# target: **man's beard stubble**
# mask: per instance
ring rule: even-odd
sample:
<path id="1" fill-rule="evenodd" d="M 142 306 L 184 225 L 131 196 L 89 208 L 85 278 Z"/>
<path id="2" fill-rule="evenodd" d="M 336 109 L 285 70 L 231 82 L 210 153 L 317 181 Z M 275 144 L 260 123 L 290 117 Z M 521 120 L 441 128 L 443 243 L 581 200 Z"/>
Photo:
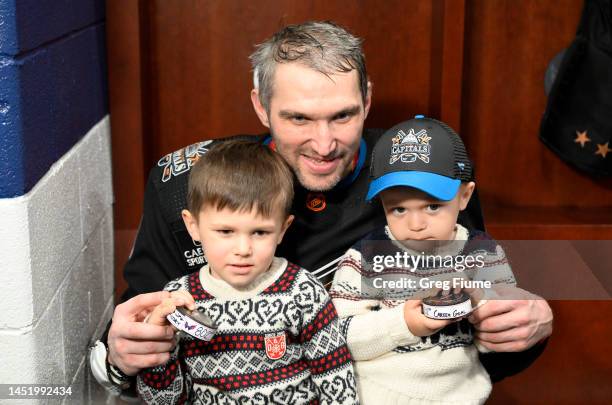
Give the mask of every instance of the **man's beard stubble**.
<path id="1" fill-rule="evenodd" d="M 292 167 L 298 181 L 304 188 L 310 191 L 321 192 L 329 191 L 335 187 L 343 178 L 340 174 L 334 173 L 325 177 L 328 177 L 324 183 L 319 182 L 315 184 L 308 179 L 297 169 Z M 311 177 L 316 177 L 315 175 Z"/>
<path id="2" fill-rule="evenodd" d="M 276 144 L 276 151 L 282 156 L 294 173 L 298 182 L 307 190 L 315 192 L 324 192 L 332 189 L 348 174 L 348 170 L 347 166 L 350 164 L 350 160 L 346 161 L 347 154 L 341 154 L 341 162 L 340 166 L 343 170 L 340 172 L 335 172 L 326 176 L 317 176 L 315 175 L 307 176 L 300 170 L 299 163 L 301 152 L 299 148 L 294 151 L 294 156 L 289 156 L 294 159 L 290 160 L 282 149 L 282 145 Z M 320 179 L 320 181 L 312 182 L 313 177 L 315 179 Z"/>
<path id="3" fill-rule="evenodd" d="M 309 191 L 318 192 L 325 192 L 332 189 L 346 176 L 350 173 L 349 167 L 351 163 L 354 153 L 348 153 L 348 151 L 340 152 L 336 154 L 336 158 L 339 155 L 342 161 L 340 165 L 342 168 L 341 172 L 331 174 L 327 176 L 320 176 L 322 178 L 328 178 L 322 185 L 320 182 L 314 183 L 309 180 L 301 171 L 298 164 L 301 153 L 301 148 L 297 148 L 295 151 L 295 156 L 289 156 L 295 158 L 292 162 L 282 149 L 282 144 L 277 143 L 274 135 L 275 131 L 270 124 L 269 130 L 270 134 L 276 145 L 276 152 L 280 154 L 288 165 L 292 170 L 301 186 Z M 316 179 L 319 176 L 313 175 Z M 348 160 L 347 156 L 351 156 Z"/>

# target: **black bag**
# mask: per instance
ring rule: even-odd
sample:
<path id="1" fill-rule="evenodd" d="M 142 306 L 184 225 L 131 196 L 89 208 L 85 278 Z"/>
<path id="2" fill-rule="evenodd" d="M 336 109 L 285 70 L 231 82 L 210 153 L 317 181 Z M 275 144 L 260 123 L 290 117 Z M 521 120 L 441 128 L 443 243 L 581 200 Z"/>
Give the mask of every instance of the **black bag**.
<path id="1" fill-rule="evenodd" d="M 612 176 L 612 0 L 586 0 L 576 37 L 565 53 L 557 76 L 553 85 L 541 125 L 540 134 L 541 141 L 568 163 L 593 175 Z"/>

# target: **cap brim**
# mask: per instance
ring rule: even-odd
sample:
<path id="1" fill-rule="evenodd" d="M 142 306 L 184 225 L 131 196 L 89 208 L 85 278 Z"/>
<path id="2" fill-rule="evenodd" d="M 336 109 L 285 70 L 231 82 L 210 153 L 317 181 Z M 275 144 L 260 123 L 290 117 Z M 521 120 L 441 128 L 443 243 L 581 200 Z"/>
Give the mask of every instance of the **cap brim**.
<path id="1" fill-rule="evenodd" d="M 371 182 L 366 198 L 368 202 L 382 191 L 391 187 L 402 186 L 413 187 L 426 193 L 441 201 L 448 201 L 453 199 L 457 193 L 461 182 L 459 179 L 454 179 L 436 174 L 426 172 L 414 171 L 401 171 L 386 174 Z"/>

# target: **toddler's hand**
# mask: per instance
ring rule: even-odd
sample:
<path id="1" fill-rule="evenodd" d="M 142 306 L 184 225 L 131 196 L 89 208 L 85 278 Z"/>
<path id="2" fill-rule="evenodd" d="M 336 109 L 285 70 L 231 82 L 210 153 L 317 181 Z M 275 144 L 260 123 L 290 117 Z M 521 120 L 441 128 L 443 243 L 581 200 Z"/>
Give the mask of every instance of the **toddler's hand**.
<path id="1" fill-rule="evenodd" d="M 411 300 L 407 300 L 404 305 L 404 319 L 410 331 L 413 335 L 421 337 L 425 336 L 429 336 L 435 333 L 444 327 L 455 321 L 456 320 L 441 320 L 431 319 L 422 314 L 421 306 L 422 300 L 413 299 Z"/>
<path id="2" fill-rule="evenodd" d="M 180 290 L 178 291 L 174 291 L 170 293 L 170 298 L 165 299 L 158 305 L 157 305 L 145 320 L 145 322 L 162 326 L 170 324 L 165 317 L 173 312 L 178 307 L 183 306 L 190 310 L 195 310 L 195 302 L 192 296 L 186 290 Z"/>

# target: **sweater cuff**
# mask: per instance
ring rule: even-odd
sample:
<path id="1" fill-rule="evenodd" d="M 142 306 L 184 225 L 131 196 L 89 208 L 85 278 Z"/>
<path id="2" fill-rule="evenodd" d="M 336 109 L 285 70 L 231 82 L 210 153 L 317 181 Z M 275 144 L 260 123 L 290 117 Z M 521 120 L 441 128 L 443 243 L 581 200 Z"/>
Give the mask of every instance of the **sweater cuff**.
<path id="1" fill-rule="evenodd" d="M 414 344 L 420 341 L 421 338 L 412 334 L 409 329 L 404 318 L 404 304 L 401 304 L 393 308 L 386 310 L 385 319 L 381 319 L 384 323 L 381 328 L 381 330 L 386 330 L 393 341 L 396 347 Z"/>

